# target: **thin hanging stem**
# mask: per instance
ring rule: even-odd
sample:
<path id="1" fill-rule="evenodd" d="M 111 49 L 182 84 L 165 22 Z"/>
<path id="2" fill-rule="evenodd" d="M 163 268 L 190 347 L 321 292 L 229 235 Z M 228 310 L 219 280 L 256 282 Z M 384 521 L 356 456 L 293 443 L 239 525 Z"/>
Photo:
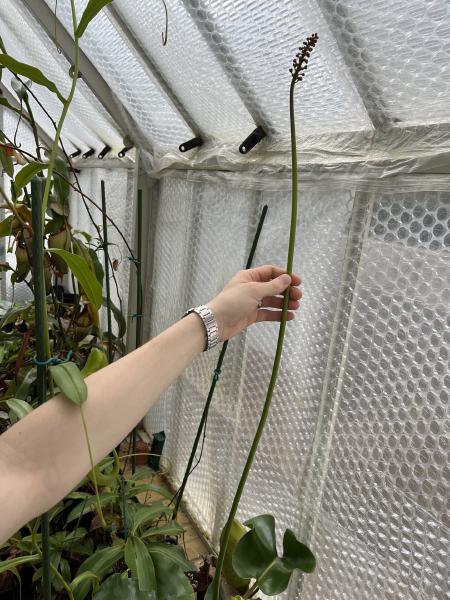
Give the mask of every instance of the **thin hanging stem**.
<path id="1" fill-rule="evenodd" d="M 224 531 L 213 582 L 213 600 L 220 600 L 220 583 L 223 566 L 232 526 L 259 443 L 262 436 L 269 412 L 278 375 L 281 359 L 287 320 L 290 288 L 284 292 L 284 297 L 277 346 L 272 371 L 265 402 L 255 436 L 250 449 L 235 495 Z M 297 82 L 302 80 L 305 69 L 306 70 L 309 56 L 317 41 L 317 34 L 313 34 L 304 44 L 294 62 L 294 66 L 291 71 L 292 77 L 290 88 L 290 118 L 292 171 L 291 209 L 289 244 L 286 270 L 288 274 L 292 275 L 293 262 L 295 247 L 298 207 L 298 177 L 295 111 L 295 86 Z"/>
<path id="2" fill-rule="evenodd" d="M 198 447 L 201 435 L 206 425 L 210 407 L 218 380 L 222 365 L 228 346 L 228 341 L 225 341 L 223 345 L 215 368 L 213 377 L 207 398 L 191 452 L 181 485 L 176 495 L 176 500 L 173 513 L 173 519 L 176 519 L 188 480 L 188 479 L 195 467 L 192 467 Z M 259 240 L 262 228 L 267 214 L 268 206 L 264 205 L 250 251 L 245 268 L 249 269 L 252 265 L 254 257 Z"/>
<path id="3" fill-rule="evenodd" d="M 112 327 L 111 304 L 110 279 L 109 276 L 109 257 L 108 236 L 106 216 L 106 198 L 105 183 L 102 179 L 101 184 L 102 210 L 103 220 L 103 239 L 104 261 L 107 308 L 107 323 L 108 345 L 108 362 L 113 363 L 113 342 Z"/>

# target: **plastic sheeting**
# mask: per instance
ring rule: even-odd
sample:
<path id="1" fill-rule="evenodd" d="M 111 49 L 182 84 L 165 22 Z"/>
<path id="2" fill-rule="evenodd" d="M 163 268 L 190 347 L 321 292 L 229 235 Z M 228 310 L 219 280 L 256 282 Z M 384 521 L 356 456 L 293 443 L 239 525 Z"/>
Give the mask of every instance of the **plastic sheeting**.
<path id="1" fill-rule="evenodd" d="M 293 582 L 289 593 L 278 598 L 313 600 L 404 598 L 446 598 L 445 554 L 448 543 L 446 464 L 449 456 L 444 424 L 449 397 L 450 201 L 448 177 L 401 178 L 375 182 L 329 178 L 300 184 L 300 207 L 295 269 L 302 274 L 304 296 L 298 318 L 288 326 L 282 367 L 270 417 L 240 508 L 241 519 L 271 511 L 277 518 L 278 534 L 288 526 L 310 543 L 318 557 L 318 572 Z M 242 184 L 241 174 L 228 174 L 228 181 L 213 180 L 213 174 L 203 174 L 204 180 L 168 177 L 161 181 L 152 251 L 153 265 L 148 283 L 146 335 L 155 335 L 179 317 L 187 307 L 208 301 L 244 263 L 263 202 L 270 204 L 255 263 L 285 263 L 290 204 L 288 187 L 275 178 L 260 178 L 253 186 Z M 254 433 L 266 391 L 276 343 L 277 325 L 258 325 L 231 342 L 209 418 L 203 456 L 186 489 L 189 506 L 216 546 Z M 181 481 L 218 355 L 214 350 L 199 357 L 148 416 L 145 424 L 150 433 L 164 429 L 167 435 L 166 450 L 176 483 Z"/>
<path id="2" fill-rule="evenodd" d="M 434 128 L 449 122 L 450 14 L 447 0 L 430 0 L 424 5 L 421 0 L 380 0 L 369 5 L 358 0 L 287 0 L 281 3 L 234 0 L 168 0 L 169 25 L 167 46 L 162 46 L 161 33 L 165 27 L 164 6 L 139 0 L 133 3 L 116 0 L 90 25 L 81 41 L 82 50 L 110 87 L 118 101 L 117 111 L 124 117 L 128 131 L 120 131 L 120 137 L 129 133 L 139 145 L 147 149 L 147 168 L 155 172 L 178 163 L 208 167 L 215 162 L 222 167 L 258 162 L 286 169 L 290 165 L 285 152 L 289 144 L 288 94 L 291 62 L 297 47 L 305 36 L 317 30 L 321 40 L 313 54 L 305 81 L 298 87 L 296 101 L 300 138 L 306 153 L 320 151 L 326 162 L 331 152 L 338 158 L 342 146 L 353 151 L 340 157 L 346 162 L 373 160 L 373 142 L 382 156 L 390 161 L 392 146 L 408 127 L 407 137 L 413 145 L 420 145 L 424 126 Z M 5 0 L 1 33 L 11 40 L 10 46 L 22 59 L 37 60 L 45 72 L 61 82 L 61 74 L 56 72 L 52 62 L 65 63 L 21 3 Z M 93 145 L 93 136 L 105 140 L 113 134 L 94 95 L 87 92 L 80 83 L 84 104 L 78 98 L 66 130 L 78 144 Z M 243 160 L 237 148 L 257 124 L 266 130 L 268 137 Z M 181 155 L 177 146 L 195 134 L 201 134 L 206 142 L 203 150 Z M 70 1 L 60 0 L 55 13 L 67 30 L 71 30 Z M 434 139 L 435 150 L 448 151 L 448 130 L 444 137 Z M 86 5 L 86 0 L 76 0 L 78 16 Z M 49 8 L 55 9 L 55 0 L 45 0 Z"/>

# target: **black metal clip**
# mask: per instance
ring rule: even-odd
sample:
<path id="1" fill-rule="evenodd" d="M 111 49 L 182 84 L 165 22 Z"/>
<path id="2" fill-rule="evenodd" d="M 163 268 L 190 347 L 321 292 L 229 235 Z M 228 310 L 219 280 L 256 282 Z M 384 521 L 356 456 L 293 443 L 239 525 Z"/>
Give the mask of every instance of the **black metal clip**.
<path id="1" fill-rule="evenodd" d="M 111 150 L 112 149 L 109 145 L 105 145 L 105 146 L 102 150 L 98 155 L 99 160 L 100 159 L 103 159 Z"/>
<path id="2" fill-rule="evenodd" d="M 179 147 L 180 152 L 185 152 L 190 150 L 194 148 L 202 146 L 204 142 L 202 138 L 198 136 L 191 139 L 186 142 L 181 144 Z"/>
<path id="3" fill-rule="evenodd" d="M 76 158 L 82 154 L 82 151 L 79 149 L 78 149 L 71 154 L 70 153 L 70 158 L 72 159 Z"/>
<path id="4" fill-rule="evenodd" d="M 263 128 L 258 126 L 242 143 L 239 147 L 239 152 L 242 154 L 247 154 L 251 150 L 267 135 L 263 129 Z"/>
<path id="5" fill-rule="evenodd" d="M 95 153 L 95 149 L 91 148 L 89 150 L 85 152 L 82 156 L 83 159 L 86 159 L 93 155 Z"/>

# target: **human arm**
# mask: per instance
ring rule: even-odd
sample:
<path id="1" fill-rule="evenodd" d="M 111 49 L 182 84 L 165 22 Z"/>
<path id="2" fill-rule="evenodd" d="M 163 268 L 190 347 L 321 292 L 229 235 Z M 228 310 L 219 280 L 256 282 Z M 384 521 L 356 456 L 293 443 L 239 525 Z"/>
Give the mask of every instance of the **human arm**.
<path id="1" fill-rule="evenodd" d="M 0 543 L 16 531 L 21 525 L 52 507 L 82 479 L 91 468 L 79 410 L 61 394 L 50 400 L 12 427 L 0 439 Z M 178 322 L 142 347 L 87 378 L 88 398 L 83 407 L 92 447 L 94 462 L 98 462 L 126 436 L 156 402 L 160 396 L 205 347 L 205 333 L 203 324 L 197 315 L 192 314 Z M 256 321 L 280 319 L 280 310 L 282 300 L 279 296 L 292 282 L 290 310 L 298 309 L 300 278 L 282 276 L 283 270 L 268 266 L 241 272 L 208 305 L 218 321 L 221 340 L 229 339 Z"/>

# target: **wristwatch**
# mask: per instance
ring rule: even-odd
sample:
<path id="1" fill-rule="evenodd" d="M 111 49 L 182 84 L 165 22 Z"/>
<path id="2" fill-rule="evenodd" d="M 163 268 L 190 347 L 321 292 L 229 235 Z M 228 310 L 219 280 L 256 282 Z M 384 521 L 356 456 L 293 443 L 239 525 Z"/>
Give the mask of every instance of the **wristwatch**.
<path id="1" fill-rule="evenodd" d="M 195 313 L 202 321 L 205 328 L 207 340 L 205 346 L 204 351 L 209 350 L 215 347 L 219 342 L 219 330 L 218 325 L 216 319 L 214 315 L 206 305 L 200 305 L 200 306 L 187 310 L 183 317 L 185 317 L 191 313 Z"/>

